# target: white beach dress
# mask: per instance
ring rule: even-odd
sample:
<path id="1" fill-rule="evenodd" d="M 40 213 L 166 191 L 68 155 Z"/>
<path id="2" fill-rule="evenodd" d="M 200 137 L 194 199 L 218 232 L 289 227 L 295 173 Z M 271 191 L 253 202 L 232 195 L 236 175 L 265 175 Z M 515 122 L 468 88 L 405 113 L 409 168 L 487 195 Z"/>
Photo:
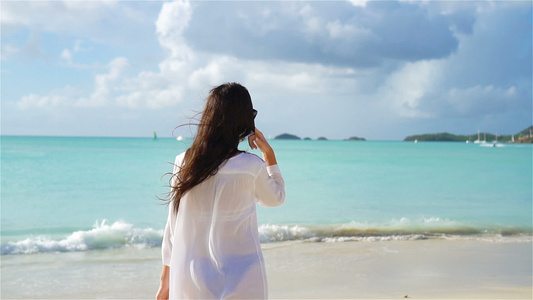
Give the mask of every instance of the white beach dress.
<path id="1" fill-rule="evenodd" d="M 285 197 L 285 184 L 277 165 L 267 167 L 264 161 L 254 154 L 243 152 L 231 158 L 222 164 L 217 173 L 189 191 L 181 198 L 178 215 L 174 214 L 172 204 L 170 207 L 162 244 L 162 263 L 170 267 L 169 288 L 169 299 L 266 299 L 268 290 L 263 257 L 259 242 L 256 208 L 256 201 L 265 206 L 277 206 L 283 204 Z M 184 152 L 176 157 L 174 172 L 176 174 L 183 161 Z"/>

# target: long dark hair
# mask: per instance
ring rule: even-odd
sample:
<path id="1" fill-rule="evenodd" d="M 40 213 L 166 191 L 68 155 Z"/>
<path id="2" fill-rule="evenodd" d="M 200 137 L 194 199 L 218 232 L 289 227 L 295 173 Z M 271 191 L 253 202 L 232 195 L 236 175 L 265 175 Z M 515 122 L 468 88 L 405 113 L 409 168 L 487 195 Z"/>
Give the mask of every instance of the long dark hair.
<path id="1" fill-rule="evenodd" d="M 255 113 L 249 92 L 245 87 L 237 83 L 226 83 L 212 89 L 207 99 L 198 128 L 196 136 L 191 147 L 186 151 L 184 160 L 177 173 L 172 175 L 171 182 L 171 192 L 169 201 L 177 214 L 182 196 L 203 181 L 216 174 L 220 165 L 225 161 L 238 153 L 238 144 L 247 136 L 255 131 L 254 117 Z"/>

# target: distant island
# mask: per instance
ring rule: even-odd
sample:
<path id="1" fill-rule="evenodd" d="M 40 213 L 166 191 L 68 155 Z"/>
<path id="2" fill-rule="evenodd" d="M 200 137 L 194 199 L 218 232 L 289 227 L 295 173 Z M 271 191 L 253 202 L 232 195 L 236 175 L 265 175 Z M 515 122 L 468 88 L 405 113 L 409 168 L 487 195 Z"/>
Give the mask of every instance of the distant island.
<path id="1" fill-rule="evenodd" d="M 428 134 L 412 135 L 405 138 L 404 141 L 447 141 L 466 142 L 468 141 L 473 142 L 478 139 L 478 134 L 464 135 L 457 135 L 444 132 L 446 133 L 436 133 Z M 489 133 L 479 133 L 480 139 L 489 142 L 497 141 L 507 143 L 511 142 L 520 143 L 533 143 L 533 137 L 532 133 L 533 129 L 533 125 L 513 135 L 497 135 Z"/>
<path id="2" fill-rule="evenodd" d="M 346 140 L 353 141 L 366 141 L 366 139 L 361 137 L 357 137 L 353 136 L 355 137 L 351 137 Z"/>
<path id="3" fill-rule="evenodd" d="M 274 138 L 274 139 L 279 140 L 301 140 L 301 138 L 295 135 L 290 134 L 286 133 L 279 135 Z"/>
<path id="4" fill-rule="evenodd" d="M 295 135 L 287 133 L 283 133 L 275 137 L 274 139 L 279 140 L 301 140 L 301 138 Z M 346 139 L 344 140 L 353 141 L 366 141 L 366 139 L 361 137 L 354 137 L 356 136 Z M 321 136 L 315 140 L 326 141 L 329 139 L 327 137 Z M 302 140 L 313 140 L 309 137 L 306 137 Z"/>

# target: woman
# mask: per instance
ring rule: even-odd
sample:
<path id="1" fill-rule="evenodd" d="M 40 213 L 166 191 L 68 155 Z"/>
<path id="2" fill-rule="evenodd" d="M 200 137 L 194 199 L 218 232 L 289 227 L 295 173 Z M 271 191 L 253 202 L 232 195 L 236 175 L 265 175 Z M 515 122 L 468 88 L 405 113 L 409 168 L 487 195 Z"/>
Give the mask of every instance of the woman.
<path id="1" fill-rule="evenodd" d="M 210 299 L 242 298 L 249 299 L 267 298 L 267 284 L 263 258 L 259 242 L 255 201 L 265 206 L 278 206 L 284 202 L 285 194 L 284 182 L 276 161 L 275 153 L 261 132 L 255 128 L 254 119 L 257 112 L 252 106 L 251 98 L 246 88 L 236 83 L 226 83 L 211 90 L 192 146 L 185 152 L 177 156 L 171 182 L 172 189 L 168 217 L 162 245 L 163 269 L 157 299 L 189 299 L 193 298 Z M 249 147 L 262 151 L 264 161 L 255 155 L 238 150 L 238 143 L 248 136 Z"/>

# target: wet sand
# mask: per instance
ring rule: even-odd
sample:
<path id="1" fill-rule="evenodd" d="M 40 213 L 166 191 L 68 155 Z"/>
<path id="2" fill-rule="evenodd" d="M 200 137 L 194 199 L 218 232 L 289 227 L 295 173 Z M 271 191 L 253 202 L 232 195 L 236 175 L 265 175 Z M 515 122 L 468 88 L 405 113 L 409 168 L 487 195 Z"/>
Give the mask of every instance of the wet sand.
<path id="1" fill-rule="evenodd" d="M 350 299 L 375 298 L 400 299 L 406 296 L 413 299 L 447 298 L 462 299 L 532 299 L 532 257 L 533 245 L 529 242 L 494 242 L 470 240 L 421 240 L 416 241 L 358 242 L 329 243 L 297 242 L 272 243 L 263 245 L 269 284 L 269 296 L 273 299 Z M 44 253 L 33 255 L 12 255 L 2 256 L 1 273 L 1 299 L 93 299 L 97 298 L 132 299 L 153 299 L 156 292 L 161 265 L 159 248 L 151 249 L 125 249 L 64 253 Z"/>

